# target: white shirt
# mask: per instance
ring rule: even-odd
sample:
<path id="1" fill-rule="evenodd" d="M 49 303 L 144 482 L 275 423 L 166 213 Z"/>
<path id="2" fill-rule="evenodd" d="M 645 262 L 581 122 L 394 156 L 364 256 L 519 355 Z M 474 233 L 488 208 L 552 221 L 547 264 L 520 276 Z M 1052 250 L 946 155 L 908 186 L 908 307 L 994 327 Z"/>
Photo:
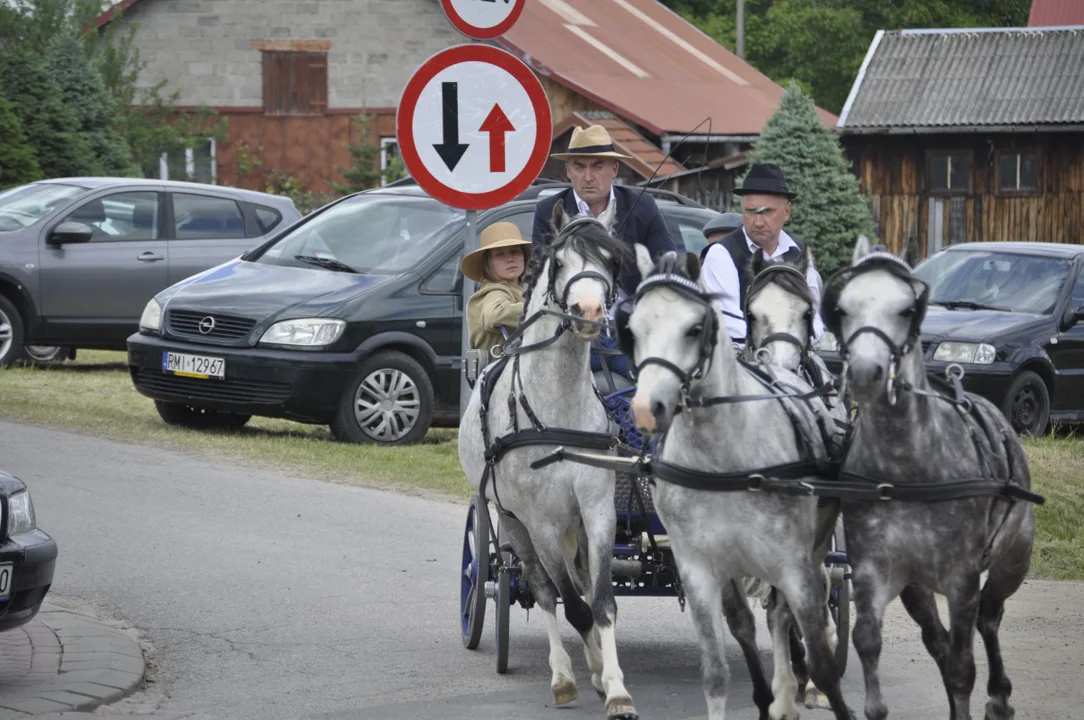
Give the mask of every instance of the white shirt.
<path id="1" fill-rule="evenodd" d="M 710 249 L 703 260 L 702 275 L 705 284 L 711 292 L 721 294 L 720 306 L 724 313 L 731 313 L 737 317 L 724 314 L 727 331 L 732 340 L 744 339 L 747 331 L 743 310 L 740 301 L 740 284 L 738 271 L 728 251 L 724 247 Z M 825 330 L 819 314 L 819 307 L 821 295 L 821 278 L 811 259 L 807 271 L 806 278 L 815 300 L 813 331 L 815 340 L 819 339 Z M 795 242 L 785 231 L 781 231 L 776 250 L 771 254 L 771 259 L 778 258 L 792 248 L 797 247 Z M 760 249 L 750 238 L 744 227 L 742 231 L 750 251 L 754 253 Z"/>

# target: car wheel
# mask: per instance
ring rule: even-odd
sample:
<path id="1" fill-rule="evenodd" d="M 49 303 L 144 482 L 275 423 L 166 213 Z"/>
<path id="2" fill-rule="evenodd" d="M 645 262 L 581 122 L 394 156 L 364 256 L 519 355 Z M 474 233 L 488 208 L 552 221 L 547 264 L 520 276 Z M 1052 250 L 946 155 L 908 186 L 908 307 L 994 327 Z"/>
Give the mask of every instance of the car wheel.
<path id="1" fill-rule="evenodd" d="M 184 404 L 155 400 L 155 406 L 160 416 L 167 424 L 196 429 L 238 429 L 242 427 L 251 419 L 251 415 L 239 414 L 223 412 L 190 406 Z"/>
<path id="2" fill-rule="evenodd" d="M 1010 386 L 1003 402 L 1002 410 L 1016 432 L 1022 435 L 1038 436 L 1043 434 L 1047 427 L 1050 410 L 1049 392 L 1041 377 L 1034 372 L 1025 370 L 1017 375 Z"/>
<path id="3" fill-rule="evenodd" d="M 27 359 L 37 365 L 47 365 L 65 360 L 69 354 L 69 349 L 64 347 L 54 346 L 26 345 L 24 348 L 24 353 Z"/>
<path id="4" fill-rule="evenodd" d="M 0 367 L 9 367 L 18 362 L 28 362 L 38 365 L 47 365 L 58 360 L 64 360 L 69 350 L 63 347 L 27 345 L 23 345 L 24 331 L 22 319 L 18 311 L 7 298 L 0 296 Z"/>
<path id="5" fill-rule="evenodd" d="M 416 360 L 401 352 L 386 351 L 377 353 L 363 361 L 352 381 L 348 385 L 331 428 L 334 438 L 344 442 L 395 445 L 411 444 L 423 438 L 431 425 L 434 401 L 434 393 L 428 373 Z"/>

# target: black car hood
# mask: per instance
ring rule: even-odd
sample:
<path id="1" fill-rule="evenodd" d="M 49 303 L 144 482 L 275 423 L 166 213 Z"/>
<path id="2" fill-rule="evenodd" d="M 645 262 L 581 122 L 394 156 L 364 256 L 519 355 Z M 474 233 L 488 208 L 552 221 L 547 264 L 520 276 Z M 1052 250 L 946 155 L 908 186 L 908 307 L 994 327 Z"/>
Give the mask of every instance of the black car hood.
<path id="1" fill-rule="evenodd" d="M 958 309 L 956 310 L 930 305 L 921 327 L 923 340 L 935 342 L 949 340 L 967 342 L 981 342 L 991 340 L 997 336 L 1025 328 L 1042 322 L 1046 316 L 1032 314 L 998 311 Z"/>
<path id="2" fill-rule="evenodd" d="M 335 272 L 316 267 L 308 268 L 291 267 L 234 260 L 188 279 L 172 287 L 164 297 L 170 309 L 188 309 L 223 313 L 260 320 L 289 311 L 291 316 L 320 316 L 347 301 L 388 281 L 391 276 Z"/>

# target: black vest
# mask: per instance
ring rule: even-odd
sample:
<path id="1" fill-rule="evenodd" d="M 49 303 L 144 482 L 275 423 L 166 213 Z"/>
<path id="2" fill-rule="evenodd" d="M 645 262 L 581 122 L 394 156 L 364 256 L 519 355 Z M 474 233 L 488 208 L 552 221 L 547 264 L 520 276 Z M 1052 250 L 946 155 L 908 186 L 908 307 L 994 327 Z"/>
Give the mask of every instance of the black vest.
<path id="1" fill-rule="evenodd" d="M 738 272 L 739 282 L 739 298 L 740 306 L 744 312 L 747 289 L 752 282 L 752 276 L 750 266 L 753 254 L 749 249 L 743 229 L 739 228 L 715 243 L 725 248 L 730 255 Z M 802 251 L 802 245 L 795 240 L 795 246 L 786 251 L 780 258 L 789 263 L 797 263 Z M 703 258 L 712 245 L 708 245 L 704 248 Z"/>

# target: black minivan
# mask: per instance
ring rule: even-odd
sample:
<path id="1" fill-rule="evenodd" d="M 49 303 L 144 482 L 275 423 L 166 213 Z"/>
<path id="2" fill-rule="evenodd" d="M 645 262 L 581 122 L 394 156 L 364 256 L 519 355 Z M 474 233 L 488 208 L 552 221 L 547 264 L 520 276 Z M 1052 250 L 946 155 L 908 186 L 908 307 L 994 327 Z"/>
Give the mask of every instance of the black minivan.
<path id="1" fill-rule="evenodd" d="M 139 331 L 128 339 L 130 374 L 138 391 L 154 400 L 159 414 L 168 423 L 194 427 L 241 427 L 254 415 L 329 425 L 336 439 L 350 442 L 405 444 L 420 440 L 431 426 L 458 424 L 462 308 L 460 263 L 465 241 L 465 213 L 433 200 L 411 181 L 402 182 L 342 198 L 309 215 L 245 255 L 180 282 L 159 293 L 144 309 Z M 706 242 L 699 228 L 717 213 L 675 193 L 650 189 L 675 237 L 696 253 Z M 477 215 L 479 230 L 496 221 L 513 221 L 529 239 L 537 199 L 566 188 L 568 184 L 539 181 L 515 201 Z"/>

